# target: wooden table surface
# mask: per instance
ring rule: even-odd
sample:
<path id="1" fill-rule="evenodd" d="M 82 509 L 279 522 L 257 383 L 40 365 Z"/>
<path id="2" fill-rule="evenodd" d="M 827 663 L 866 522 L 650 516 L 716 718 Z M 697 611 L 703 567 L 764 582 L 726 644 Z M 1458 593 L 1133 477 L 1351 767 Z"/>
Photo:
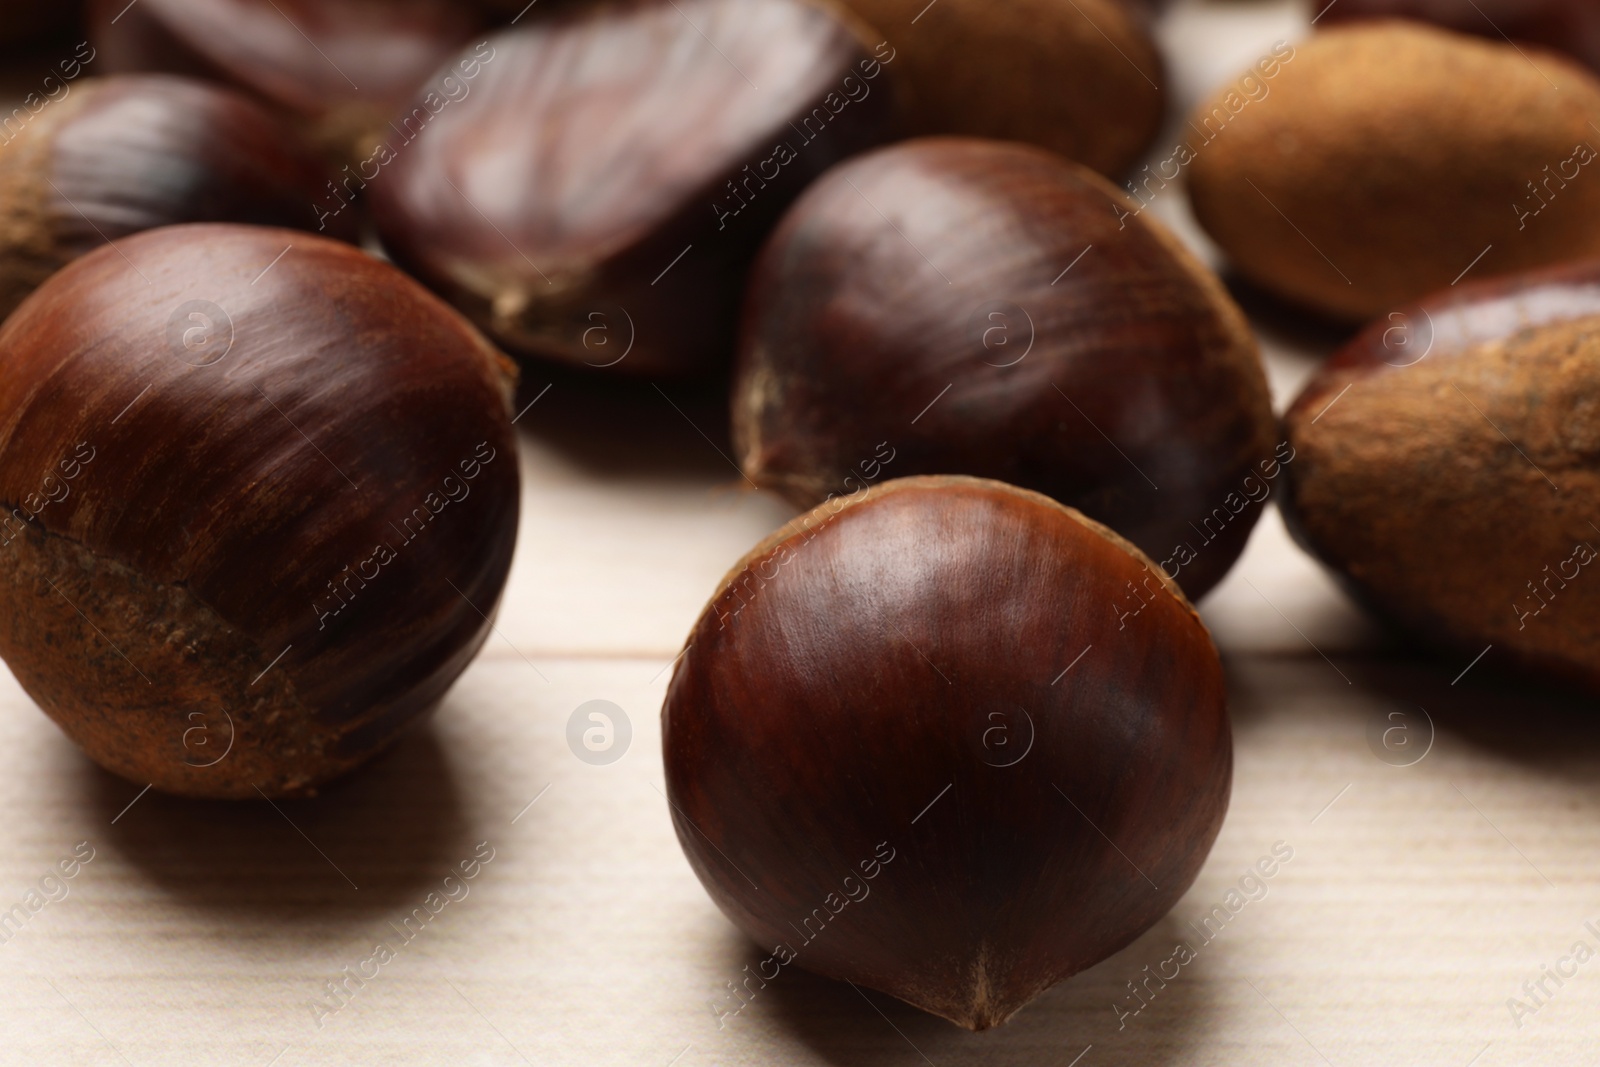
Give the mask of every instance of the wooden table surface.
<path id="1" fill-rule="evenodd" d="M 1449 1067 L 1600 1063 L 1600 962 L 1574 946 L 1600 951 L 1600 732 L 1590 707 L 1496 679 L 1491 666 L 1426 661 L 1390 649 L 1267 515 L 1240 566 L 1202 606 L 1228 664 L 1238 754 L 1230 815 L 1199 881 L 1166 919 L 1124 952 L 1052 990 L 1001 1030 L 972 1036 L 887 998 L 788 969 L 739 1015 L 719 1021 L 708 1005 L 758 954 L 713 907 L 678 849 L 662 793 L 658 715 L 671 659 L 726 566 L 792 512 L 747 488 L 718 450 L 719 397 L 647 386 L 615 392 L 561 377 L 521 422 L 525 525 L 496 636 L 431 721 L 366 770 L 307 802 L 202 804 L 147 794 L 87 763 L 5 674 L 0 688 L 0 912 L 36 893 L 51 900 L 0 946 L 0 1062 L 33 1065 L 577 1064 L 700 1067 L 716 1064 L 918 1065 L 1360 1065 Z M 1175 113 L 1282 39 L 1304 35 L 1308 15 L 1294 2 L 1178 2 L 1160 28 L 1175 84 Z M 634 730 L 626 755 L 605 767 L 579 761 L 565 742 L 568 716 L 592 698 L 616 702 Z M 1265 317 L 1258 324 L 1281 403 L 1331 342 Z M 1293 857 L 1209 940 L 1197 926 L 1274 846 Z M 1409 767 L 1380 759 L 1371 737 L 1398 722 L 1426 755 Z M 1195 958 L 1139 1001 L 1127 985 L 1164 966 L 1180 940 L 1196 947 Z M 376 977 L 335 1001 L 326 987 L 359 967 L 381 941 L 392 948 Z M 1153 209 L 1209 255 L 1176 190 Z M 438 913 L 403 937 L 398 925 L 433 894 Z M 476 878 L 445 884 L 451 870 L 476 859 Z"/>

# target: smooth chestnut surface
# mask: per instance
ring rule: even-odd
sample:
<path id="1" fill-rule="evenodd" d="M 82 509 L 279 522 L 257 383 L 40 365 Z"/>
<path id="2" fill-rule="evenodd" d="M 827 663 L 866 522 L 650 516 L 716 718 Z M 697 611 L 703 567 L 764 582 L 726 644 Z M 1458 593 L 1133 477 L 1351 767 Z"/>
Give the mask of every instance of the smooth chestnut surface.
<path id="1" fill-rule="evenodd" d="M 225 81 L 309 122 L 320 143 L 337 153 L 348 152 L 370 131 L 381 128 L 419 85 L 486 23 L 484 16 L 468 5 L 446 0 L 137 0 L 90 0 L 88 18 L 93 42 L 100 51 L 105 68 L 114 71 L 163 71 Z"/>
<path id="2" fill-rule="evenodd" d="M 483 644 L 507 574 L 517 525 L 518 483 L 507 363 L 466 321 L 400 272 L 348 245 L 289 230 L 231 225 L 193 225 L 146 231 L 75 260 L 28 298 L 0 331 L 0 654 L 29 695 L 97 762 L 132 781 L 175 793 L 222 797 L 299 794 L 361 763 L 434 705 Z"/>
<path id="3" fill-rule="evenodd" d="M 1216 280 L 1170 235 L 1089 170 L 1034 148 L 978 140 L 937 138 L 903 143 L 849 161 L 817 182 L 778 226 L 752 273 L 735 371 L 732 434 L 746 476 L 803 507 L 852 490 L 888 453 L 887 476 L 954 472 L 996 478 L 1046 493 L 1119 531 L 1158 561 L 1195 598 L 1212 588 L 1242 551 L 1278 468 L 1270 400 L 1255 341 L 1243 316 Z"/>
<path id="4" fill-rule="evenodd" d="M 0 316 L 5 315 L 50 274 L 82 253 L 138 231 L 185 222 L 225 221 L 315 229 L 319 221 L 313 203 L 330 178 L 326 167 L 289 129 L 247 97 L 200 81 L 164 75 L 124 75 L 72 82 L 66 94 L 35 114 L 0 151 L 0 191 L 8 213 L 0 232 Z M 354 238 L 350 215 L 327 228 L 330 236 Z"/>
<path id="5" fill-rule="evenodd" d="M 1562 55 L 1400 20 L 1339 25 L 1296 45 L 1270 80 L 1242 78 L 1201 104 L 1191 117 L 1193 155 L 1187 183 L 1196 218 L 1242 275 L 1269 292 L 1335 319 L 1363 320 L 1450 286 L 1459 279 L 1514 273 L 1600 255 L 1600 181 L 1592 181 L 1600 155 L 1600 79 Z"/>
<path id="6" fill-rule="evenodd" d="M 1591 0 L 1341 0 L 1327 8 L 1317 23 L 1325 27 L 1351 21 L 1398 17 L 1428 21 L 1454 30 L 1502 40 L 1506 37 L 1567 51 L 1593 67 L 1600 67 L 1600 7 Z"/>
<path id="7" fill-rule="evenodd" d="M 1147 149 L 1161 126 L 1165 105 L 1165 78 L 1162 58 L 1146 27 L 1149 11 L 1137 0 L 953 0 L 844 0 L 845 4 L 879 30 L 895 48 L 906 86 L 910 131 L 919 134 L 955 134 L 1031 142 L 1052 150 L 1118 179 Z"/>
<path id="8" fill-rule="evenodd" d="M 719 907 L 774 960 L 877 989 L 973 1030 L 997 1026 L 1051 985 L 1104 959 L 1158 921 L 1193 882 L 1221 825 L 1230 792 L 1232 753 L 1221 662 L 1194 609 L 1142 554 L 1115 534 L 1041 495 L 984 479 L 929 477 L 899 480 L 820 507 L 757 547 L 733 570 L 694 628 L 662 709 L 664 757 L 674 824 L 690 863 Z"/>
<path id="9" fill-rule="evenodd" d="M 1600 263 L 1593 262 L 1448 290 L 1376 321 L 1319 370 L 1286 414 L 1287 431 L 1297 453 L 1283 510 L 1297 539 L 1341 577 L 1356 597 L 1411 635 L 1454 653 L 1475 657 L 1492 643 L 1491 659 L 1600 691 L 1600 584 L 1591 565 L 1600 555 L 1600 465 L 1600 407 Z"/>
<path id="10" fill-rule="evenodd" d="M 773 221 L 811 178 L 835 161 L 884 137 L 892 108 L 889 75 L 857 28 L 807 0 L 635 0 L 618 4 L 578 5 L 544 21 L 528 21 L 489 40 L 494 52 L 468 98 L 441 112 L 418 141 L 402 150 L 371 189 L 384 245 L 397 260 L 441 291 L 511 350 L 570 363 L 645 374 L 693 372 L 726 360 L 747 263 Z"/>

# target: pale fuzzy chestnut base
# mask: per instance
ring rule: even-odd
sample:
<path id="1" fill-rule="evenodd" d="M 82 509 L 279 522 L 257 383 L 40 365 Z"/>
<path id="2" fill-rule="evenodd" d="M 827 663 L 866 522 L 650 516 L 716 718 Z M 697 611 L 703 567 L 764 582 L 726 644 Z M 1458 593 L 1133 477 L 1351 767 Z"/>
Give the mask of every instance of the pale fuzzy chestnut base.
<path id="1" fill-rule="evenodd" d="M 6 316 L 28 295 L 66 262 L 55 244 L 50 221 L 50 202 L 57 196 L 47 180 L 55 131 L 82 110 L 100 86 L 94 82 L 77 83 L 65 97 L 47 104 L 22 127 L 11 140 L 0 146 L 0 320 Z"/>
<path id="2" fill-rule="evenodd" d="M 218 798 L 309 795 L 319 783 L 350 770 L 370 753 L 352 759 L 333 753 L 340 734 L 322 723 L 299 699 L 292 679 L 281 663 L 266 670 L 282 649 L 263 650 L 179 585 L 154 581 L 126 565 L 97 555 L 74 540 L 41 531 L 36 522 L 0 551 L 0 652 L 26 692 L 98 764 L 132 782 L 174 794 Z"/>

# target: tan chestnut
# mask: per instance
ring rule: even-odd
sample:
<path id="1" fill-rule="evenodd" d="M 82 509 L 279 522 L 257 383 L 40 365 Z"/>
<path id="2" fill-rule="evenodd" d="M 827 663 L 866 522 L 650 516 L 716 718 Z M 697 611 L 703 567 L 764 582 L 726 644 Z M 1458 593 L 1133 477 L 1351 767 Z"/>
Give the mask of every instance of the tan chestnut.
<path id="1" fill-rule="evenodd" d="M 959 138 L 930 138 L 893 145 L 840 165 L 813 185 L 780 224 L 757 262 L 750 281 L 732 397 L 735 452 L 748 478 L 806 508 L 882 477 L 953 472 L 996 478 L 1046 493 L 1129 537 L 1196 599 L 1217 583 L 1238 557 L 1282 466 L 1264 373 L 1249 326 L 1218 281 L 1165 230 L 1088 169 L 1029 146 Z"/>
<path id="2" fill-rule="evenodd" d="M 1568 52 L 1592 67 L 1600 67 L 1600 9 L 1590 0 L 1340 0 L 1323 9 L 1317 25 L 1325 27 L 1348 21 L 1399 17 L 1432 22 L 1460 32 L 1472 33 L 1500 40 L 1510 38 Z"/>
<path id="3" fill-rule="evenodd" d="M 510 366 L 467 322 L 400 272 L 348 245 L 295 231 L 235 225 L 189 225 L 145 231 L 83 256 L 46 281 L 0 328 L 0 653 L 23 688 L 92 759 L 133 782 L 174 793 L 216 797 L 300 795 L 365 761 L 433 708 L 483 643 L 508 571 L 518 516 L 517 461 L 509 414 Z"/>
<path id="4" fill-rule="evenodd" d="M 398 146 L 371 191 L 382 240 L 395 259 L 457 304 L 504 346 L 519 353 L 627 374 L 686 374 L 726 363 L 748 262 L 775 219 L 811 178 L 839 159 L 885 138 L 891 109 L 891 80 L 860 27 L 807 0 L 630 0 L 621 3 L 575 6 L 496 34 L 472 95 L 442 111 L 413 143 Z"/>
<path id="5" fill-rule="evenodd" d="M 1600 462 L 1600 263 L 1590 263 L 1453 288 L 1379 319 L 1326 364 L 1290 408 L 1284 421 L 1297 454 L 1283 508 L 1298 539 L 1335 571 L 1358 598 L 1411 636 L 1453 654 L 1456 670 L 1486 652 L 1485 666 L 1514 666 L 1600 692 Z"/>
<path id="6" fill-rule="evenodd" d="M 145 229 L 186 222 L 227 221 L 316 229 L 319 221 L 314 204 L 330 177 L 321 161 L 273 116 L 240 94 L 195 80 L 163 75 L 128 75 L 67 81 L 61 95 L 6 127 L 0 153 L 0 199 L 5 203 L 6 225 L 0 229 L 0 316 L 7 314 L 34 288 L 65 263 L 105 243 Z M 354 237 L 353 215 L 328 228 L 330 237 Z"/>
<path id="7" fill-rule="evenodd" d="M 1031 142 L 1065 155 L 1109 177 L 1119 178 L 1147 148 L 1161 124 L 1165 103 L 1163 61 L 1146 29 L 1143 12 L 1118 0 L 941 0 L 844 0 L 845 4 L 878 29 L 895 49 L 894 65 L 906 83 L 910 131 L 920 134 L 954 134 Z"/>
<path id="8" fill-rule="evenodd" d="M 1193 608 L 1145 555 L 1105 528 L 1041 495 L 979 478 L 931 477 L 898 480 L 820 507 L 762 543 L 735 567 L 694 627 L 663 708 L 663 748 L 674 826 L 691 864 L 717 905 L 770 956 L 758 966 L 762 982 L 781 982 L 789 965 L 886 992 L 974 1031 L 1000 1025 L 1045 989 L 1126 946 L 1170 909 L 1194 880 L 1221 825 L 1230 792 L 1232 753 L 1221 663 Z M 730 993 L 726 1013 L 743 1004 Z"/>
<path id="9" fill-rule="evenodd" d="M 1390 21 L 1339 26 L 1298 44 L 1262 92 L 1248 93 L 1232 83 L 1198 108 L 1190 120 L 1188 182 L 1195 215 L 1242 275 L 1273 293 L 1333 317 L 1367 318 L 1446 286 L 1469 272 L 1474 277 L 1513 272 L 1600 254 L 1600 178 L 1591 172 L 1600 153 L 1600 81 L 1569 59 L 1539 50 L 1457 34 L 1416 23 Z"/>

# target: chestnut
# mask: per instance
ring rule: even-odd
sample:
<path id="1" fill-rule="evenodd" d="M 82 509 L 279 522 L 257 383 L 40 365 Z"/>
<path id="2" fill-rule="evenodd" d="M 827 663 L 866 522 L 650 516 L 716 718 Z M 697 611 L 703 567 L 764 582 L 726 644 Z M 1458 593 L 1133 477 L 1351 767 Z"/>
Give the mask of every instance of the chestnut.
<path id="1" fill-rule="evenodd" d="M 843 0 L 884 35 L 898 56 L 894 63 L 906 87 L 910 133 L 953 134 L 1030 142 L 1057 152 L 1112 178 L 1120 178 L 1150 146 L 1162 123 L 1166 96 L 1163 60 L 1147 28 L 1150 13 L 1144 0 L 939 0 Z"/>
<path id="2" fill-rule="evenodd" d="M 1471 33 L 1500 40 L 1510 38 L 1568 52 L 1590 66 L 1600 69 L 1600 9 L 1590 0 L 1342 0 L 1325 8 L 1317 23 L 1322 27 L 1350 21 L 1398 17 L 1432 22 L 1460 32 Z"/>
<path id="3" fill-rule="evenodd" d="M 1297 455 L 1282 506 L 1292 534 L 1339 576 L 1355 597 L 1406 634 L 1459 658 L 1458 668 L 1493 648 L 1485 666 L 1520 667 L 1533 675 L 1600 692 L 1600 579 L 1592 565 L 1600 556 L 1600 484 L 1595 457 L 1600 438 L 1600 264 L 1593 261 L 1452 288 L 1376 320 L 1323 366 L 1285 414 L 1286 429 Z"/>
<path id="4" fill-rule="evenodd" d="M 173 793 L 213 797 L 302 795 L 367 759 L 434 706 L 484 642 L 509 568 L 519 512 L 517 460 L 509 413 L 513 367 L 460 316 L 392 267 L 346 244 L 291 230 L 224 224 L 196 224 L 145 231 L 88 254 L 47 280 L 0 328 L 0 653 L 23 688 L 93 760 L 127 779 Z"/>
<path id="5" fill-rule="evenodd" d="M 1151 555 L 1195 599 L 1213 587 L 1241 553 L 1281 465 L 1264 371 L 1249 326 L 1218 281 L 1170 235 L 1094 172 L 1035 148 L 970 139 L 936 138 L 896 144 L 845 163 L 818 181 L 779 224 L 752 273 L 735 371 L 732 420 L 736 455 L 749 479 L 805 508 L 880 476 L 955 472 L 995 478 L 1042 491 L 1110 526 Z"/>
<path id="6" fill-rule="evenodd" d="M 388 253 L 463 309 L 504 346 L 523 354 L 634 374 L 685 374 L 727 362 L 747 264 L 770 225 L 807 182 L 836 160 L 885 138 L 893 100 L 886 71 L 860 27 L 807 0 L 633 0 L 616 4 L 579 5 L 497 34 L 470 96 L 435 115 L 424 136 L 396 151 L 372 191 L 375 217 Z"/>
<path id="7" fill-rule="evenodd" d="M 689 861 L 717 905 L 771 957 L 759 966 L 761 985 L 790 965 L 878 989 L 974 1031 L 1000 1025 L 1043 990 L 1126 946 L 1172 908 L 1195 878 L 1223 822 L 1231 784 L 1232 749 L 1221 663 L 1205 628 L 1183 594 L 1141 552 L 1104 527 L 1039 494 L 985 479 L 921 477 L 893 481 L 821 506 L 758 546 L 736 566 L 694 627 L 663 706 L 663 749 L 673 822 Z"/>
<path id="8" fill-rule="evenodd" d="M 88 14 L 92 40 L 110 71 L 160 71 L 204 77 L 232 84 L 304 122 L 318 144 L 337 156 L 363 155 L 362 146 L 445 60 L 482 28 L 486 18 L 470 6 L 448 0 L 137 0 L 90 0 Z"/>
<path id="9" fill-rule="evenodd" d="M 227 221 L 314 229 L 320 222 L 313 202 L 330 178 L 322 163 L 270 114 L 244 96 L 199 81 L 165 75 L 126 75 L 67 82 L 61 95 L 0 134 L 0 189 L 6 190 L 7 226 L 0 230 L 0 317 L 6 314 L 51 273 L 82 253 L 137 231 L 184 222 Z M 349 215 L 328 230 L 332 236 L 354 237 Z"/>

